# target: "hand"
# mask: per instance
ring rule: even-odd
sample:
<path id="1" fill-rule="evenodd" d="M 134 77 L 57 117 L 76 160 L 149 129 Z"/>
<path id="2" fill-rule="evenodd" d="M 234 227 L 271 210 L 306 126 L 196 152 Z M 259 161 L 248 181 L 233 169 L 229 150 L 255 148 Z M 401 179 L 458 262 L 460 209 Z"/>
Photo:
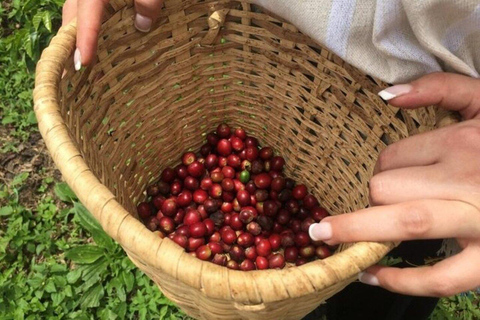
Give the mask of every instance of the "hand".
<path id="1" fill-rule="evenodd" d="M 429 132 L 410 137 L 388 146 L 379 156 L 369 188 L 372 207 L 343 215 L 328 217 L 311 227 L 310 234 L 314 239 L 323 240 L 328 244 L 362 241 L 398 241 L 418 239 L 432 239 L 455 238 L 463 251 L 432 266 L 402 269 L 375 265 L 359 275 L 360 282 L 377 285 L 402 294 L 424 296 L 449 296 L 479 287 L 480 281 L 480 80 L 454 74 L 434 73 L 423 77 L 409 84 L 395 86 L 380 92 L 380 96 L 395 106 L 403 108 L 414 108 L 434 104 L 447 109 L 458 111 L 466 121 Z"/>
<path id="2" fill-rule="evenodd" d="M 65 25 L 77 16 L 77 48 L 74 55 L 74 64 L 77 71 L 83 66 L 89 65 L 93 61 L 97 47 L 98 36 L 105 7 L 110 0 L 67 0 L 63 8 L 63 19 L 62 24 Z M 135 4 L 136 14 L 134 22 L 135 26 L 140 32 L 149 32 L 153 23 L 159 15 L 163 4 L 163 0 L 135 0 Z"/>

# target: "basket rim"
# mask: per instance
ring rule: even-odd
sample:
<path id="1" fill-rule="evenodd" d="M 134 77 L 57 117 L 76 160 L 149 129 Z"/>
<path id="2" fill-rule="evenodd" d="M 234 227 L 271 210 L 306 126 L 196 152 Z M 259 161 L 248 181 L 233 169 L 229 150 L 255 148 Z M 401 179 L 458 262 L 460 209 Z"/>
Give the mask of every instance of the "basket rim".
<path id="1" fill-rule="evenodd" d="M 60 28 L 58 33 L 44 51 L 37 65 L 34 95 L 34 109 L 38 122 L 39 130 L 52 157 L 67 183 L 77 195 L 79 199 L 101 224 L 105 231 L 127 251 L 133 253 L 136 259 L 141 258 L 145 264 L 155 267 L 188 285 L 201 290 L 207 297 L 229 299 L 242 303 L 259 304 L 303 296 L 324 290 L 341 282 L 353 281 L 357 274 L 380 260 L 396 245 L 391 242 L 360 242 L 323 260 L 318 260 L 301 266 L 278 270 L 259 270 L 247 272 L 232 270 L 194 258 L 173 242 L 167 238 L 161 239 L 155 235 L 123 208 L 111 191 L 98 179 L 90 169 L 70 136 L 65 122 L 61 115 L 58 91 L 64 69 L 75 48 L 76 30 L 76 21 Z M 262 283 L 270 287 L 277 282 L 281 282 L 287 290 L 286 294 L 263 294 L 258 288 Z M 176 273 L 180 265 L 189 266 L 187 270 L 194 270 L 187 275 Z M 302 284 L 302 290 L 288 290 L 288 284 Z M 255 293 L 236 292 L 237 285 L 243 289 L 251 288 Z M 144 249 L 139 244 L 145 242 L 155 244 Z M 201 279 L 192 280 L 194 271 Z M 128 236 L 122 230 L 130 230 Z M 171 262 L 164 262 L 167 256 Z M 226 278 L 229 285 L 223 284 Z M 193 266 L 200 268 L 195 271 Z M 252 284 L 258 284 L 256 289 Z M 231 282 L 232 277 L 237 280 Z"/>

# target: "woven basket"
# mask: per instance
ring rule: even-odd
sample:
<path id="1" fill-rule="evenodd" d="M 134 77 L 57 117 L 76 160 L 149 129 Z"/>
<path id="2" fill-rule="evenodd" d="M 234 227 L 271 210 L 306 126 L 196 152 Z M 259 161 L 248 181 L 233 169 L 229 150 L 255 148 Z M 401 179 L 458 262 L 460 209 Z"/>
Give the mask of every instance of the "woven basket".
<path id="1" fill-rule="evenodd" d="M 235 271 L 193 258 L 171 240 L 158 238 L 137 219 L 135 207 L 148 183 L 154 181 L 165 166 L 175 165 L 180 153 L 188 148 L 197 148 L 203 143 L 198 134 L 213 130 L 219 122 L 226 121 L 233 126 L 242 126 L 287 158 L 286 173 L 307 184 L 330 212 L 337 214 L 365 207 L 368 203 L 368 181 L 378 153 L 389 143 L 419 132 L 434 129 L 445 116 L 431 108 L 407 112 L 389 106 L 375 94 L 386 85 L 361 73 L 298 31 L 294 26 L 246 1 L 167 0 L 162 15 L 150 34 L 139 33 L 133 26 L 134 8 L 131 0 L 116 0 L 110 2 L 101 32 L 96 63 L 80 72 L 73 72 L 72 53 L 75 47 L 76 23 L 61 28 L 38 64 L 34 98 L 39 127 L 52 156 L 67 182 L 109 235 L 121 244 L 132 261 L 156 282 L 163 293 L 190 315 L 199 319 L 299 319 L 354 280 L 360 271 L 377 262 L 393 247 L 393 243 L 360 243 L 342 247 L 331 257 L 288 269 L 245 272 Z"/>

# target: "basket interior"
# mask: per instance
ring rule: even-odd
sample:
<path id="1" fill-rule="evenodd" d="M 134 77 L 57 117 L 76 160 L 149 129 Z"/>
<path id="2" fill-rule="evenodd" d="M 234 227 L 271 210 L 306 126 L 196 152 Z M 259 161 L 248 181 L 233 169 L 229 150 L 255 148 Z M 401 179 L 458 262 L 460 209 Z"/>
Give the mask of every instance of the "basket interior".
<path id="1" fill-rule="evenodd" d="M 138 200 L 144 198 L 143 191 L 149 182 L 156 180 L 164 167 L 176 164 L 181 154 L 188 149 L 198 150 L 204 139 L 200 137 L 224 121 L 233 126 L 241 126 L 286 158 L 288 175 L 307 184 L 325 207 L 336 214 L 364 207 L 368 204 L 367 184 L 378 153 L 388 143 L 433 126 L 435 120 L 431 109 L 407 112 L 388 107 L 376 94 L 384 85 L 353 68 L 297 31 L 293 26 L 248 4 L 230 0 L 225 21 L 209 43 L 204 43 L 210 29 L 208 19 L 217 9 L 207 1 L 194 4 L 185 1 L 181 7 L 167 7 L 152 33 L 144 34 L 136 31 L 132 22 L 133 8 L 125 8 L 110 15 L 102 28 L 98 52 L 98 62 L 76 74 L 70 61 L 60 89 L 61 109 L 72 136 L 93 172 L 116 196 L 118 201 L 133 215 Z M 247 17 L 245 11 L 255 11 Z"/>

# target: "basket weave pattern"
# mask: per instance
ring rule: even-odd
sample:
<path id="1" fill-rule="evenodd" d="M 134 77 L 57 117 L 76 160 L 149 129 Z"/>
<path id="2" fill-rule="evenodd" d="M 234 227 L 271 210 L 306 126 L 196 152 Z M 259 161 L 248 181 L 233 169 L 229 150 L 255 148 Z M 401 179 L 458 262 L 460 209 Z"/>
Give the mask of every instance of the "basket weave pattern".
<path id="1" fill-rule="evenodd" d="M 202 319 L 299 319 L 355 279 L 358 272 L 375 263 L 393 247 L 393 243 L 361 243 L 342 247 L 334 256 L 295 268 L 247 272 L 235 271 L 193 258 L 170 240 L 158 238 L 137 220 L 135 207 L 148 183 L 154 181 L 165 166 L 174 165 L 181 152 L 189 148 L 197 149 L 202 143 L 198 135 L 212 130 L 223 120 L 234 126 L 241 126 L 286 157 L 286 174 L 307 184 L 330 212 L 337 214 L 365 207 L 368 203 L 368 181 L 378 153 L 389 143 L 419 132 L 436 128 L 440 115 L 432 108 L 406 112 L 388 106 L 375 94 L 386 85 L 366 76 L 308 38 L 287 22 L 245 1 L 167 0 L 162 15 L 150 34 L 139 33 L 133 26 L 134 11 L 131 1 L 110 1 L 107 17 L 102 27 L 98 50 L 98 62 L 79 73 L 74 72 L 71 56 L 75 47 L 76 23 L 61 28 L 38 64 L 34 98 L 39 127 L 53 158 L 68 183 L 110 236 L 120 243 L 134 263 L 154 280 L 165 294 L 191 316 Z"/>

